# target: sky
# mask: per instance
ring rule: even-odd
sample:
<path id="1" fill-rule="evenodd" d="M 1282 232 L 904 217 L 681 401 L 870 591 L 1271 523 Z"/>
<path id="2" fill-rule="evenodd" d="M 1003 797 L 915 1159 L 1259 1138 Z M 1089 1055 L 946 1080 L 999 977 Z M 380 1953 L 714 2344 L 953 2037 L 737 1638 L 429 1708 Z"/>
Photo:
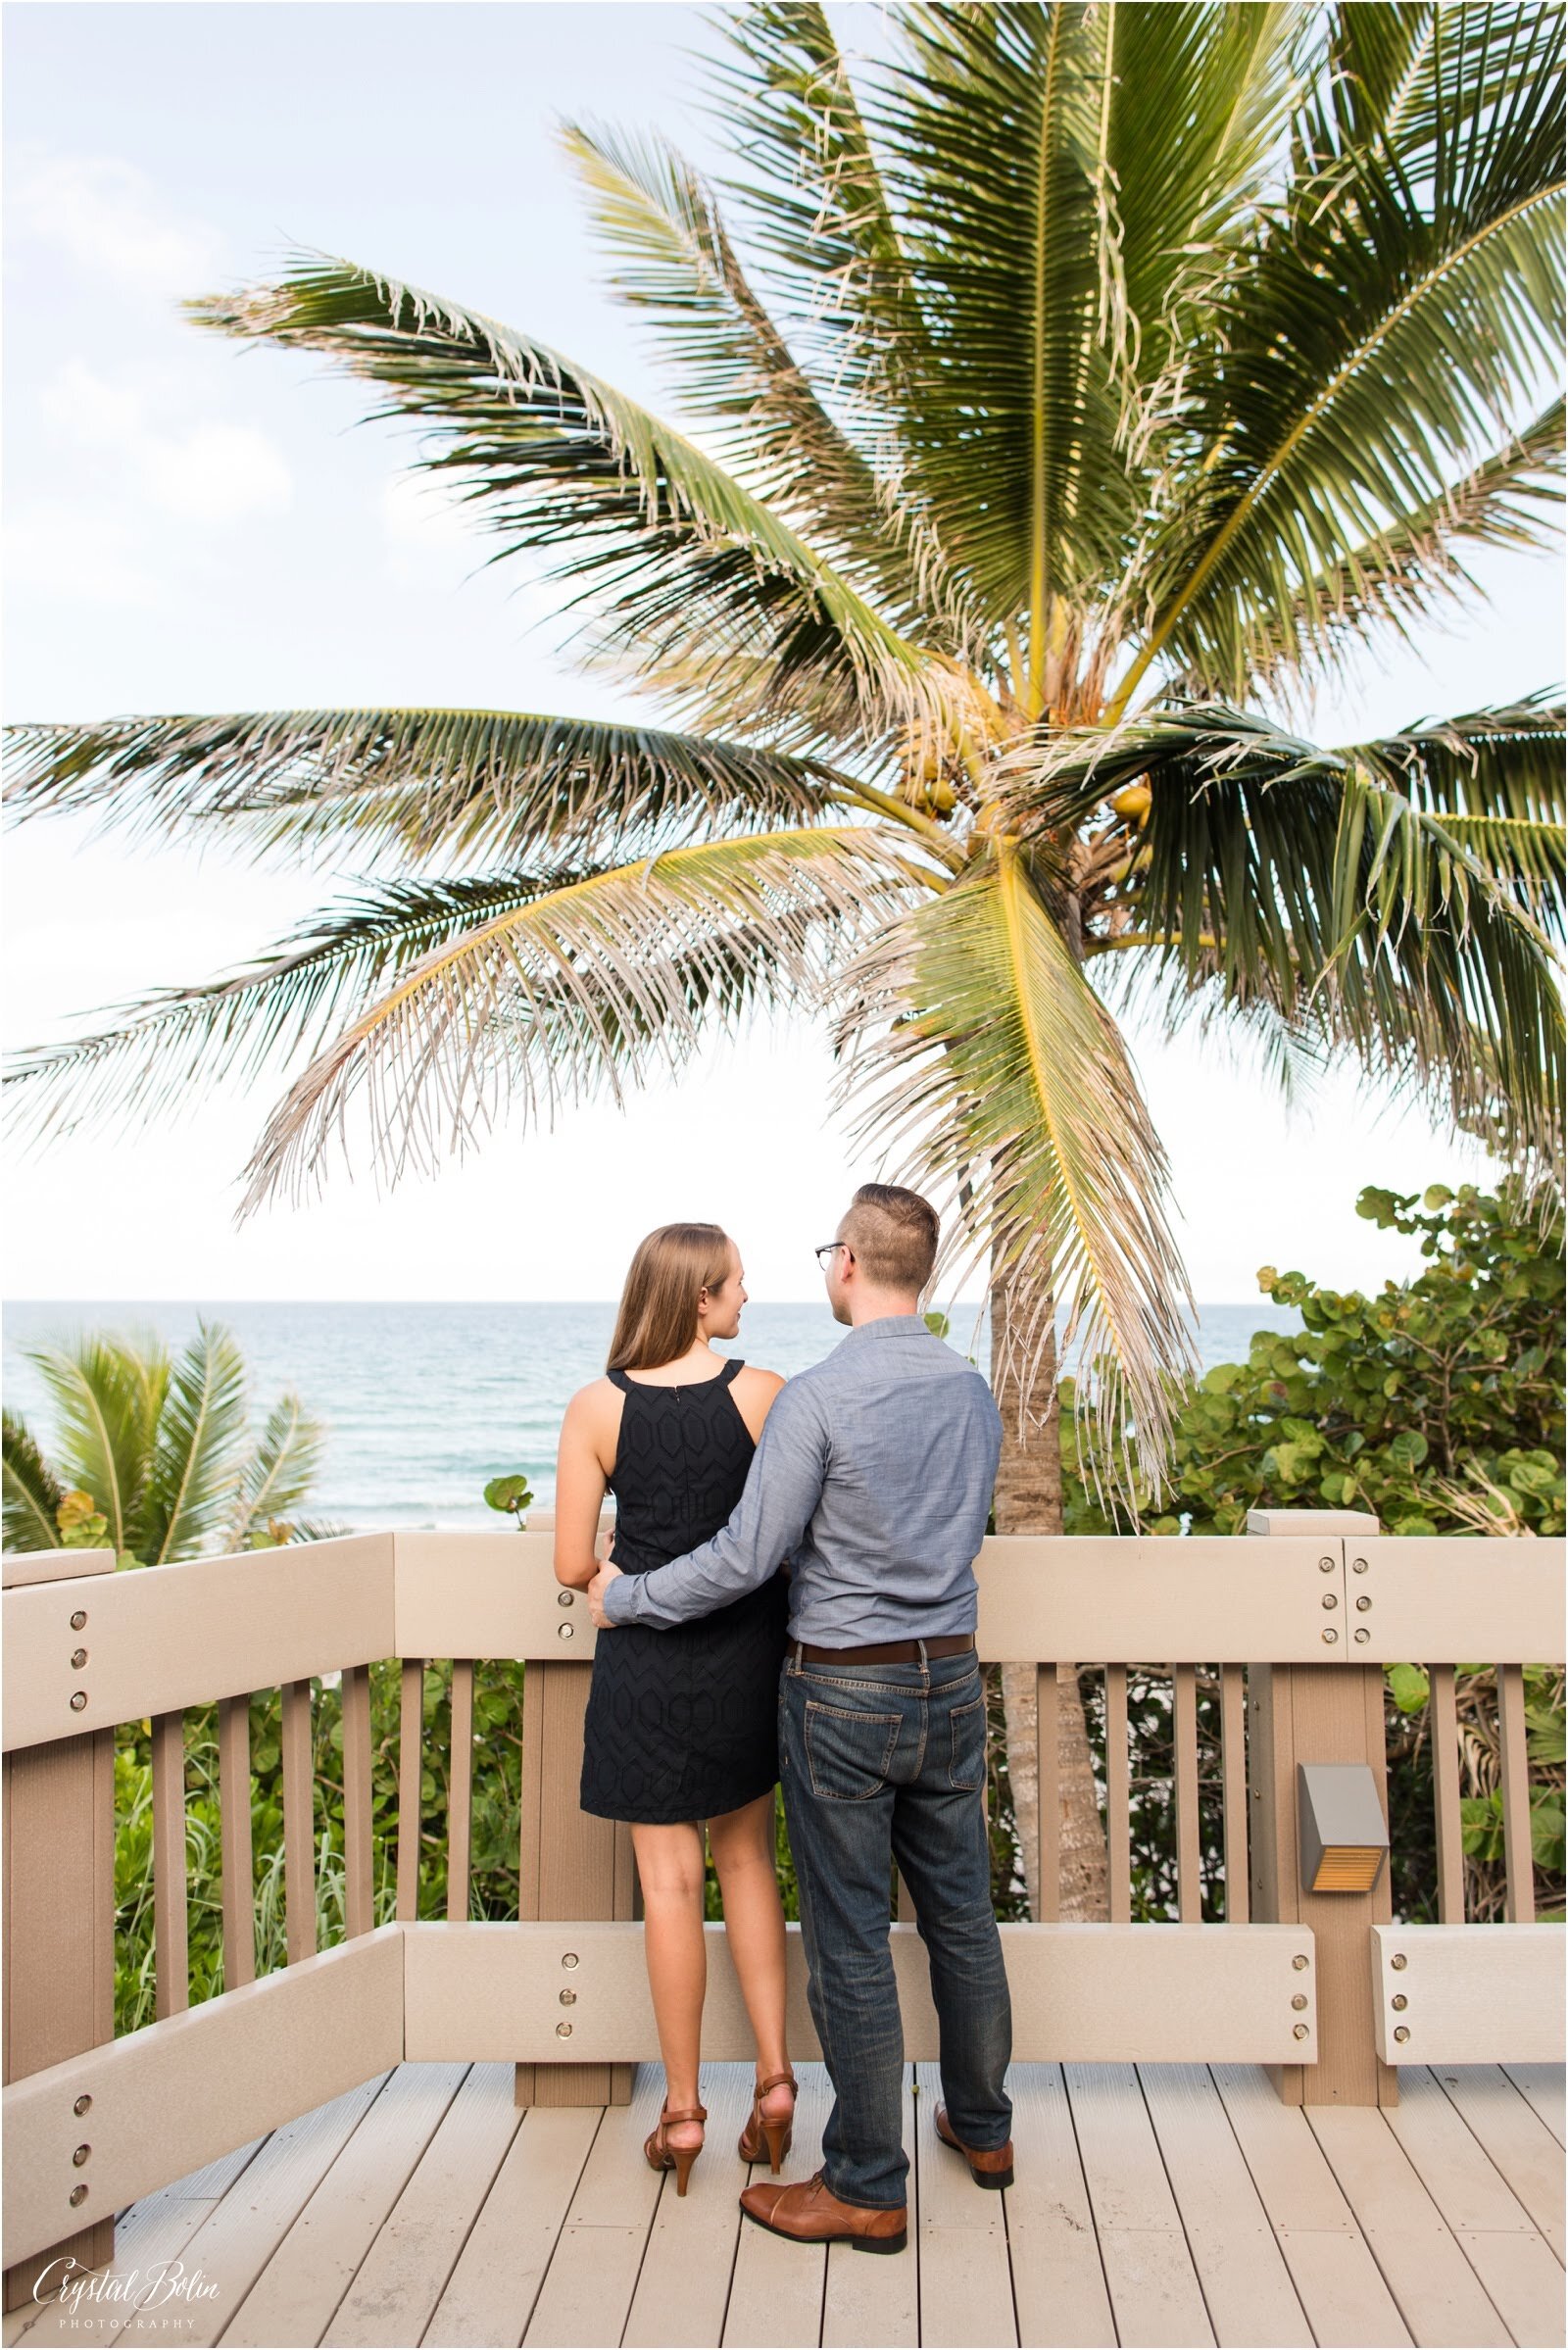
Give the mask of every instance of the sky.
<path id="1" fill-rule="evenodd" d="M 698 10 L 661 4 L 277 0 L 154 5 L 15 0 L 4 12 L 7 719 L 82 720 L 119 713 L 428 702 L 626 716 L 625 692 L 574 673 L 554 600 L 407 473 L 408 428 L 359 423 L 365 397 L 312 360 L 224 342 L 181 318 L 178 299 L 262 277 L 297 243 L 368 265 L 522 326 L 655 405 L 669 405 L 629 319 L 611 300 L 556 126 L 563 117 L 660 126 L 703 164 L 720 160 L 697 64 L 717 39 Z M 320 1199 L 234 1223 L 241 1168 L 284 1077 L 206 1090 L 158 1126 L 98 1128 L 7 1157 L 7 1297 L 73 1298 L 579 1298 L 612 1297 L 641 1233 L 673 1217 L 713 1217 L 737 1235 L 753 1296 L 789 1300 L 818 1294 L 811 1245 L 829 1237 L 854 1183 L 884 1172 L 824 1116 L 831 1072 L 824 1035 L 799 1024 L 760 1029 L 627 1103 L 568 1110 L 552 1134 L 506 1129 L 462 1162 L 380 1195 L 367 1172 L 332 1171 Z M 1363 1289 L 1416 1269 L 1411 1244 L 1355 1217 L 1360 1188 L 1487 1178 L 1481 1153 L 1338 1072 L 1293 1112 L 1251 1059 L 1132 1030 L 1134 1062 L 1172 1163 L 1172 1222 L 1198 1299 L 1250 1299 L 1264 1262 Z M 351 867 L 306 871 L 181 844 L 138 851 L 74 817 L 10 830 L 5 847 L 5 1031 L 10 1047 L 38 1045 L 151 988 L 213 976 L 262 950 L 358 878 Z M 1409 648 L 1384 641 L 1311 713 L 1319 739 L 1339 741 L 1521 695 L 1562 676 L 1563 574 L 1555 557 L 1490 557 L 1475 565 L 1488 595 Z M 862 3 L 832 11 L 848 46 L 875 46 L 879 11 Z"/>

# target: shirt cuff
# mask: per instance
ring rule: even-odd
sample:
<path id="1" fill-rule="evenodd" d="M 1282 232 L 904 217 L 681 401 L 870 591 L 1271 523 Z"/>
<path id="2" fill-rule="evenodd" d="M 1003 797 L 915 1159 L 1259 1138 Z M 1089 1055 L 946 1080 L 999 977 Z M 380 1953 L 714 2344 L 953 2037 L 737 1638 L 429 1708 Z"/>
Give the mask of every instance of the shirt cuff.
<path id="1" fill-rule="evenodd" d="M 603 1600 L 605 1613 L 612 1624 L 621 1624 L 634 1620 L 635 1611 L 634 1603 L 636 1595 L 633 1586 L 638 1579 L 621 1574 L 612 1580 L 606 1589 Z M 624 1594 L 623 1602 L 617 1599 L 617 1594 Z"/>

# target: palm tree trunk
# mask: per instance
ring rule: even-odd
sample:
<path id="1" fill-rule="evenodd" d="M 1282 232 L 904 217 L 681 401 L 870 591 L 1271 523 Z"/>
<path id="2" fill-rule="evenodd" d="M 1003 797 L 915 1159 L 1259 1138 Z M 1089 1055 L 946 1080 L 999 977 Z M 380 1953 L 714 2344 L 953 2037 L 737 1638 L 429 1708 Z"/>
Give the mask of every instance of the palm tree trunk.
<path id="1" fill-rule="evenodd" d="M 1043 1312 L 1039 1326 L 1045 1335 L 1035 1372 L 1035 1401 L 1020 1409 L 1021 1338 L 1045 1294 L 1043 1280 L 1026 1282 L 1015 1276 L 995 1281 L 990 1292 L 992 1387 L 1003 1419 L 1003 1442 L 995 1493 L 995 1521 L 998 1534 L 1061 1534 L 1063 1521 L 1059 1395 L 1042 1405 L 1054 1372 L 1054 1317 Z M 1060 1861 L 1059 1916 L 1064 1921 L 1099 1921 L 1108 1914 L 1106 1858 L 1076 1662 L 1057 1662 L 1057 1751 Z M 1009 1772 L 1031 1917 L 1040 1917 L 1038 1704 L 1035 1668 L 1011 1663 L 1002 1673 Z"/>

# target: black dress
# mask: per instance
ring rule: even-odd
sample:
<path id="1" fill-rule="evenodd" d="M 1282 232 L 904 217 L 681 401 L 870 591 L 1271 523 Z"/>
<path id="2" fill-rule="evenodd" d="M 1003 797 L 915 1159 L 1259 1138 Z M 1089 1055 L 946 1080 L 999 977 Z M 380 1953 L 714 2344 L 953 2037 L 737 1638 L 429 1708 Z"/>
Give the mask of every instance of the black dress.
<path id="1" fill-rule="evenodd" d="M 779 1575 L 710 1615 L 665 1630 L 628 1624 L 599 1635 L 585 1718 L 580 1808 L 595 1816 L 643 1824 L 695 1823 L 738 1808 L 769 1790 L 777 1783 L 777 1696 L 788 1611 L 787 1580 Z M 609 1373 L 624 1396 L 615 1462 L 609 1482 L 618 1504 L 613 1560 L 625 1574 L 647 1573 L 710 1540 L 728 1519 L 743 1490 L 756 1446 L 730 1392 L 741 1362 L 731 1360 L 715 1378 L 680 1387 L 659 1386 Z"/>

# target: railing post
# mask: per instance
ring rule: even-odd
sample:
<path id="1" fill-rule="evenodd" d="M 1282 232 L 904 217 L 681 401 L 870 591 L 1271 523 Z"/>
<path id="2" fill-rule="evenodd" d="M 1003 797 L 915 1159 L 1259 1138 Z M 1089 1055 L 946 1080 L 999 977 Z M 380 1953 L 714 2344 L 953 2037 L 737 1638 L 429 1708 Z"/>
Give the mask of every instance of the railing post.
<path id="1" fill-rule="evenodd" d="M 590 1663 L 529 1660 L 524 1671 L 519 1919 L 578 1921 L 633 1917 L 633 1853 L 629 1827 L 583 1813 L 579 1801 L 584 1718 L 592 1670 Z M 517 2064 L 514 2071 L 514 2104 L 558 2107 L 628 2103 L 634 2066 L 602 2062 L 571 2063 L 568 2054 L 570 2010 L 563 2007 L 563 2064 Z M 571 1972 L 563 1969 L 562 1989 L 571 1990 Z"/>
<path id="2" fill-rule="evenodd" d="M 110 1727 L 19 1749 L 3 1757 L 3 2075 L 7 2084 L 114 2039 L 115 1876 L 114 1730 Z M 7 2313 L 32 2300 L 34 2282 L 48 2270 L 73 2258 L 84 2269 L 102 2268 L 115 2256 L 115 2214 L 94 2210 L 90 2153 L 60 2179 L 60 2240 L 4 2270 L 3 2301 Z M 113 1550 L 69 1550 L 7 1554 L 0 1569 L 4 1587 L 81 1580 L 114 1571 Z M 60 1678 L 63 1730 L 71 1723 L 70 1695 L 87 1683 L 93 1640 L 91 1599 L 78 1592 L 61 1596 Z M 93 2124 L 88 2114 L 80 2122 L 80 2143 L 90 2147 Z"/>
<path id="3" fill-rule="evenodd" d="M 1370 1893 L 1314 1893 L 1302 1888 L 1298 1844 L 1297 1773 L 1298 1763 L 1367 1764 L 1388 1819 L 1383 1665 L 1351 1663 L 1341 1647 L 1334 1661 L 1321 1664 L 1251 1663 L 1247 1667 L 1250 1800 L 1252 1830 L 1251 1915 L 1256 1922 L 1304 1924 L 1314 1934 L 1318 2061 L 1311 2065 L 1270 2065 L 1267 2069 L 1282 2101 L 1293 2105 L 1392 2106 L 1398 2104 L 1397 2070 L 1379 2059 L 1375 2038 L 1371 1926 L 1393 1921 L 1388 1866 Z M 1347 1640 L 1345 1552 L 1348 1542 L 1379 1532 L 1376 1516 L 1356 1511 L 1253 1510 L 1246 1521 L 1249 1536 L 1309 1535 L 1323 1538 L 1324 1589 L 1340 1605 L 1325 1614 L 1325 1629 Z"/>

